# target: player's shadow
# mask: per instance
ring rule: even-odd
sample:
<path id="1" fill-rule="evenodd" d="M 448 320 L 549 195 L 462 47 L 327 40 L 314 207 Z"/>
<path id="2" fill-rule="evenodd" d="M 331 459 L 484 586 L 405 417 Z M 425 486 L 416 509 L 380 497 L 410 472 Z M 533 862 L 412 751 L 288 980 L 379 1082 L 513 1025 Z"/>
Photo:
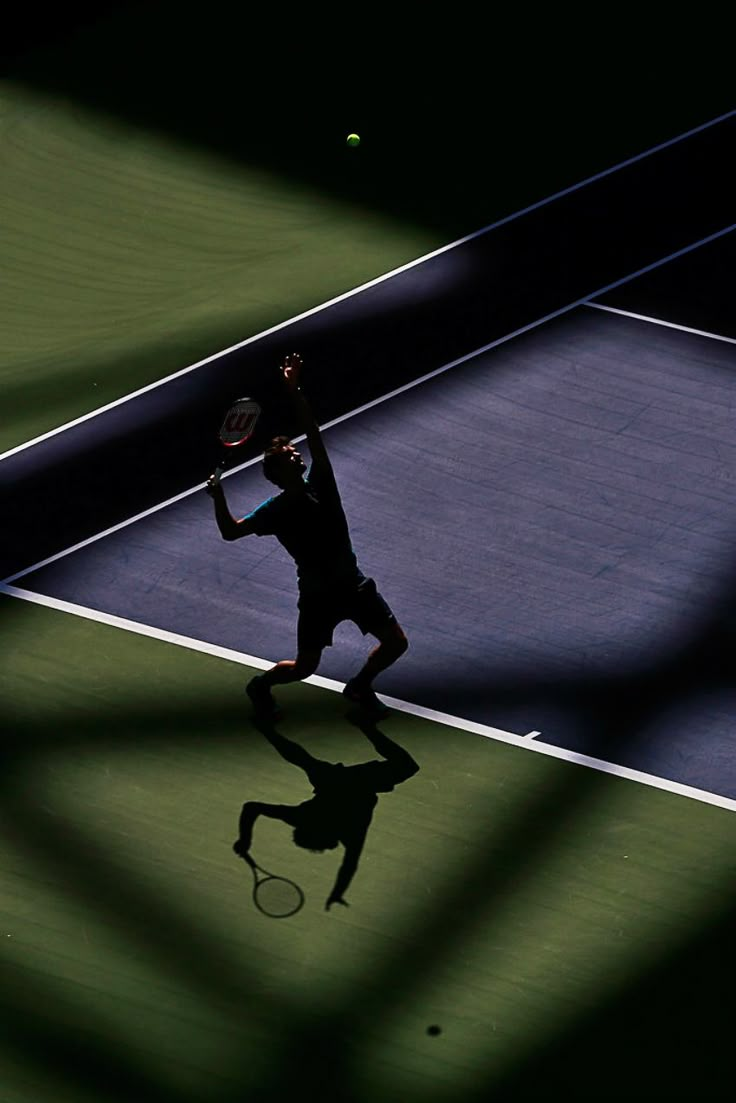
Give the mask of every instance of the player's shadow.
<path id="1" fill-rule="evenodd" d="M 368 719 L 352 713 L 348 718 L 366 737 L 380 757 L 349 766 L 316 758 L 300 745 L 279 733 L 272 721 L 256 718 L 255 726 L 284 759 L 304 771 L 313 789 L 312 798 L 295 805 L 273 804 L 255 800 L 247 801 L 242 807 L 239 823 L 239 837 L 235 845 L 236 853 L 249 854 L 255 821 L 260 816 L 282 821 L 292 828 L 292 838 L 295 845 L 312 852 L 322 852 L 344 846 L 344 854 L 332 889 L 326 901 L 327 910 L 334 904 L 348 905 L 344 895 L 356 871 L 379 794 L 393 791 L 395 787 L 416 774 L 420 768 L 413 757 Z"/>

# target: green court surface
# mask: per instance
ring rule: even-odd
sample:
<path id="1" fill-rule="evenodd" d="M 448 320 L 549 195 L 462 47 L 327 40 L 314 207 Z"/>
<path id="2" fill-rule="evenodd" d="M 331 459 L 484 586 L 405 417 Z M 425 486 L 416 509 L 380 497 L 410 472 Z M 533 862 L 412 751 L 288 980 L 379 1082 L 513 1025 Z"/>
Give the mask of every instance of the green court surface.
<path id="1" fill-rule="evenodd" d="M 2 1103 L 52 1103 L 90 1099 L 188 1101 L 326 1097 L 344 1101 L 531 1098 L 548 1083 L 572 1098 L 618 1098 L 632 1078 L 650 1094 L 659 1087 L 724 1088 L 730 1049 L 720 999 L 731 998 L 721 925 L 732 882 L 736 820 L 730 812 L 398 711 L 382 727 L 420 763 L 418 775 L 380 798 L 346 908 L 323 909 L 340 857 L 298 850 L 284 825 L 259 820 L 253 844 L 258 860 L 303 885 L 307 904 L 291 919 L 270 920 L 253 909 L 249 871 L 230 851 L 241 803 L 248 798 L 287 803 L 308 799 L 311 788 L 300 770 L 284 762 L 251 725 L 243 690 L 248 667 L 4 596 L 0 602 L 6 645 L 0 677 L 9 738 L 3 778 L 0 915 L 4 1031 L 0 1043 Z M 348 764 L 375 757 L 369 743 L 346 720 L 340 695 L 305 683 L 283 692 L 283 732 L 318 756 Z"/>
<path id="2" fill-rule="evenodd" d="M 0 82 L 0 237 L 3 243 L 0 270 L 4 290 L 0 305 L 1 452 L 365 283 L 445 243 L 437 235 L 260 168 L 236 163 L 153 130 L 126 122 L 100 111 L 8 80 Z"/>

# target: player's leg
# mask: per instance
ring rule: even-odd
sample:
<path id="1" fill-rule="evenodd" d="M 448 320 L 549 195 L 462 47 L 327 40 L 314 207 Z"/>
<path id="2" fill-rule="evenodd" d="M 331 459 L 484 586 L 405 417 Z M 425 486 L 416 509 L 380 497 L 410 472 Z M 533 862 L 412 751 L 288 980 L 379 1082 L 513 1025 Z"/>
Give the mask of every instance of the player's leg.
<path id="1" fill-rule="evenodd" d="M 347 698 L 375 713 L 387 711 L 376 698 L 372 688 L 373 680 L 402 656 L 408 648 L 407 637 L 384 598 L 378 592 L 372 579 L 368 579 L 360 586 L 351 617 L 363 633 L 372 635 L 379 641 L 368 656 L 362 668 L 355 677 L 348 682 L 344 691 Z"/>
<path id="2" fill-rule="evenodd" d="M 374 720 L 366 718 L 355 722 L 385 761 L 366 764 L 366 776 L 370 778 L 375 791 L 390 791 L 396 785 L 415 775 L 420 767 L 409 752 L 377 728 Z"/>
<path id="3" fill-rule="evenodd" d="M 364 665 L 351 682 L 360 686 L 370 687 L 376 676 L 397 661 L 408 649 L 408 640 L 403 630 L 396 620 L 378 629 L 373 634 L 377 637 L 378 643 L 369 654 Z"/>
<path id="4" fill-rule="evenodd" d="M 249 696 L 258 712 L 276 718 L 278 714 L 278 709 L 271 691 L 273 686 L 286 684 L 302 680 L 310 676 L 317 670 L 321 656 L 321 649 L 299 649 L 295 660 L 280 660 L 269 670 L 251 679 L 246 688 Z"/>
<path id="5" fill-rule="evenodd" d="M 321 648 L 304 649 L 300 648 L 294 660 L 281 660 L 261 677 L 268 686 L 280 685 L 302 680 L 312 675 L 318 669 L 322 652 Z"/>
<path id="6" fill-rule="evenodd" d="M 331 645 L 335 622 L 333 614 L 319 602 L 300 600 L 297 630 L 297 655 L 295 659 L 280 661 L 262 675 L 257 676 L 248 683 L 247 691 L 257 711 L 274 717 L 279 713 L 271 691 L 273 686 L 287 684 L 302 680 L 312 675 L 318 668 L 324 647 Z"/>

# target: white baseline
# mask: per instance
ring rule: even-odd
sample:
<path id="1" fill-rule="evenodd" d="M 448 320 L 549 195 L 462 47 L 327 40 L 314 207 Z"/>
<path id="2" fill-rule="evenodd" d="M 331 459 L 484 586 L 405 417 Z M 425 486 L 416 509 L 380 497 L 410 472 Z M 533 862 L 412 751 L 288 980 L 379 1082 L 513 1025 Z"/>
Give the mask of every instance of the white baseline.
<path id="1" fill-rule="evenodd" d="M 381 699 L 391 708 L 425 720 L 564 761 L 691 799 L 736 813 L 736 800 L 542 742 L 535 738 L 541 733 L 533 732 L 523 736 L 380 694 Z M 0 583 L 0 593 L 72 615 L 256 669 L 269 669 L 273 664 L 263 659 L 71 603 Z M 309 684 L 335 692 L 341 692 L 344 687 L 342 683 L 315 674 L 304 680 Z"/>

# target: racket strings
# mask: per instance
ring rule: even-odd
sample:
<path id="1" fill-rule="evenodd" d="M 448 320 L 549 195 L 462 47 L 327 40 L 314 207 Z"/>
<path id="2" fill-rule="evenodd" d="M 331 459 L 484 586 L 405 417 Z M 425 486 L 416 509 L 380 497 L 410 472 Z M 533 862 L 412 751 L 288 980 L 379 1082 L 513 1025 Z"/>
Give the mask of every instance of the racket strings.
<path id="1" fill-rule="evenodd" d="M 286 917 L 295 913 L 302 906 L 304 899 L 301 889 L 293 882 L 285 878 L 273 876 L 263 880 L 256 886 L 254 894 L 256 904 L 261 911 L 272 917 Z"/>

